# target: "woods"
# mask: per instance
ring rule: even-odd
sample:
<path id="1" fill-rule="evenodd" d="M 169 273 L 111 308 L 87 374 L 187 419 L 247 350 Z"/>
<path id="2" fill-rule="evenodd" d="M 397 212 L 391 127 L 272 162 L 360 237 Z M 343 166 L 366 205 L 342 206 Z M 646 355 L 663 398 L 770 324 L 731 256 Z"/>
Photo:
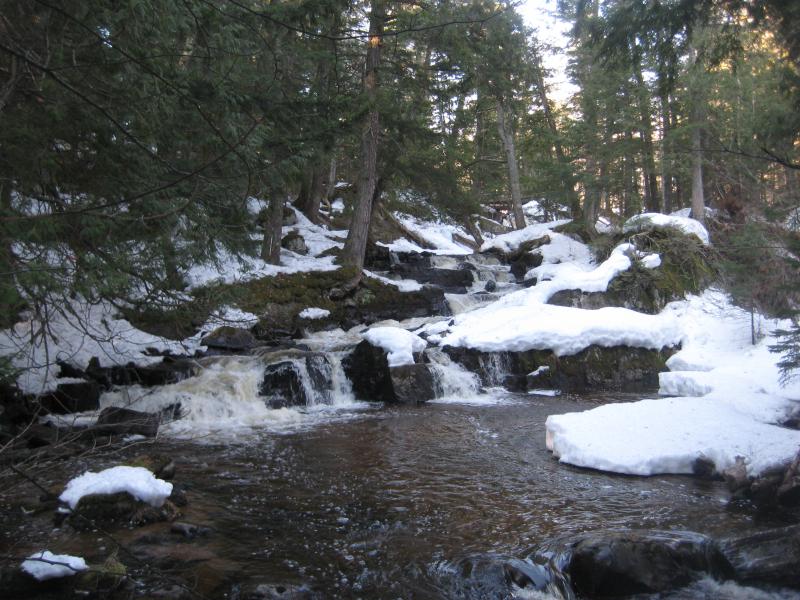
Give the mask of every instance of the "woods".
<path id="1" fill-rule="evenodd" d="M 578 91 L 566 101 L 554 102 L 548 85 L 547 52 L 513 4 L 468 0 L 435 3 L 190 1 L 166 4 L 139 0 L 48 3 L 39 0 L 27 3 L 3 1 L 0 28 L 0 259 L 4 275 L 0 288 L 5 320 L 60 295 L 125 299 L 140 305 L 167 301 L 182 291 L 184 266 L 230 252 L 280 261 L 279 222 L 285 201 L 293 201 L 314 223 L 327 219 L 318 208 L 333 199 L 336 181 L 350 182 L 357 192 L 346 202 L 352 225 L 341 262 L 361 269 L 373 207 L 410 194 L 423 198 L 481 238 L 479 216 L 490 216 L 485 207 L 504 208 L 510 227 L 524 226 L 521 204 L 534 197 L 554 215 L 572 215 L 591 233 L 599 216 L 613 223 L 645 210 L 668 212 L 686 207 L 700 221 L 707 206 L 738 220 L 754 218 L 796 223 L 798 216 L 798 134 L 800 126 L 796 8 L 777 2 L 667 2 L 656 5 L 632 1 L 567 0 L 557 3 L 558 16 L 570 25 L 569 76 Z M 246 210 L 251 197 L 267 199 L 272 208 L 256 219 Z"/>

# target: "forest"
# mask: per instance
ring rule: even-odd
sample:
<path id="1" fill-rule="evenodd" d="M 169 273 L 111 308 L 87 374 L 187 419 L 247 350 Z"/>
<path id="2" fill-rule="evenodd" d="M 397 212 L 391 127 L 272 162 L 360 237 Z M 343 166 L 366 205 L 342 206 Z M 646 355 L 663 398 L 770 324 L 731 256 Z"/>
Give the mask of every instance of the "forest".
<path id="1" fill-rule="evenodd" d="M 75 295 L 158 303 L 181 293 L 183 265 L 212 258 L 222 249 L 279 261 L 281 207 L 290 200 L 315 222 L 335 195 L 337 181 L 348 182 L 352 224 L 341 262 L 361 267 L 371 217 L 380 205 L 400 206 L 421 198 L 464 226 L 480 245 L 480 219 L 506 214 L 511 226 L 523 227 L 521 204 L 538 198 L 551 216 L 568 215 L 591 234 L 599 217 L 615 224 L 641 211 L 669 213 L 688 206 L 700 221 L 707 206 L 737 219 L 797 226 L 800 113 L 798 9 L 792 2 L 722 0 L 645 2 L 585 0 L 558 1 L 557 13 L 570 27 L 568 78 L 578 90 L 564 103 L 551 100 L 543 46 L 512 4 L 479 0 L 432 2 L 268 2 L 187 0 L 182 2 L 114 1 L 10 2 L 3 2 L 0 26 L 0 215 L 3 317 L 7 325 L 21 307 L 59 306 L 56 297 Z M 270 208 L 257 220 L 245 210 L 250 197 L 269 199 Z M 257 245 L 250 235 L 259 228 L 266 233 Z"/>

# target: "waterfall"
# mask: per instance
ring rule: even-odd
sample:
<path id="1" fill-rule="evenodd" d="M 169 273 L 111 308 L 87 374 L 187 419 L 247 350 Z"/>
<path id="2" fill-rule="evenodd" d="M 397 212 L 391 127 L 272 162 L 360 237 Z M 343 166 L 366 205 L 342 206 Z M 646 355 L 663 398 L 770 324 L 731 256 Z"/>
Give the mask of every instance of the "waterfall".
<path id="1" fill-rule="evenodd" d="M 480 394 L 480 381 L 477 375 L 467 370 L 459 364 L 451 360 L 449 356 L 438 348 L 429 348 L 424 355 L 430 360 L 429 369 L 433 377 L 436 399 L 442 399 L 463 400 L 473 398 Z"/>
<path id="2" fill-rule="evenodd" d="M 504 386 L 508 375 L 511 371 L 507 354 L 494 352 L 496 353 L 481 354 L 479 359 L 481 371 L 484 375 L 485 382 L 488 386 L 499 387 Z"/>

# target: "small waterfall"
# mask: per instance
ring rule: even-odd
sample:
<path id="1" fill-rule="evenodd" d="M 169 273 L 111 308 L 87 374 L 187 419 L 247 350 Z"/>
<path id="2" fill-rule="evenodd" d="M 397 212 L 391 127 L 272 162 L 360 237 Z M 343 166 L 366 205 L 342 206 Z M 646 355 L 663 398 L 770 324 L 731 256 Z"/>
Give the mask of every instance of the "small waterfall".
<path id="1" fill-rule="evenodd" d="M 459 364 L 451 360 L 449 356 L 438 348 L 431 348 L 425 351 L 426 357 L 430 360 L 429 368 L 434 380 L 435 393 L 436 399 L 447 399 L 462 400 L 472 398 L 480 394 L 480 378 L 475 374 L 470 372 Z"/>
<path id="2" fill-rule="evenodd" d="M 505 385 L 507 377 L 511 371 L 508 354 L 495 352 L 480 355 L 479 361 L 485 382 L 489 386 L 496 387 L 500 387 Z"/>

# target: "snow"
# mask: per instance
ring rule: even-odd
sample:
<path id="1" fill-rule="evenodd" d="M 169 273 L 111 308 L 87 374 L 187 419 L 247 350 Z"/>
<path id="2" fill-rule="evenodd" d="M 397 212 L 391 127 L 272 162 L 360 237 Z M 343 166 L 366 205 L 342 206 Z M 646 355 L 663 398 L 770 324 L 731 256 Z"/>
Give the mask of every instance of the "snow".
<path id="1" fill-rule="evenodd" d="M 471 240 L 469 235 L 463 228 L 441 221 L 434 223 L 421 221 L 411 216 L 397 213 L 394 215 L 402 225 L 425 240 L 433 248 L 423 248 L 404 238 L 399 239 L 391 243 L 385 243 L 379 242 L 379 245 L 386 247 L 392 251 L 399 252 L 426 253 L 453 255 L 465 255 L 473 253 L 472 249 L 453 241 L 453 235 L 457 234 Z"/>
<path id="2" fill-rule="evenodd" d="M 620 244 L 602 264 L 593 268 L 589 262 L 545 263 L 529 272 L 528 276 L 537 277 L 540 281 L 536 286 L 514 292 L 487 306 L 470 312 L 457 315 L 448 332 L 436 332 L 441 336 L 431 339 L 445 345 L 469 347 L 485 351 L 522 351 L 536 349 L 549 349 L 559 356 L 575 354 L 592 345 L 610 347 L 622 345 L 656 349 L 679 344 L 683 334 L 676 317 L 669 313 L 661 315 L 645 315 L 625 308 L 609 307 L 593 311 L 545 304 L 558 291 L 575 289 L 587 292 L 604 292 L 615 275 L 631 267 L 631 255 L 636 255 L 636 249 L 630 244 Z"/>
<path id="3" fill-rule="evenodd" d="M 321 308 L 315 307 L 308 307 L 300 312 L 298 315 L 300 318 L 311 319 L 321 319 L 327 317 L 331 314 L 329 310 Z"/>
<path id="4" fill-rule="evenodd" d="M 499 235 L 492 239 L 484 242 L 481 248 L 481 252 L 485 252 L 490 249 L 495 248 L 505 253 L 509 253 L 515 251 L 523 243 L 530 240 L 538 239 L 546 235 L 551 235 L 551 240 L 553 232 L 552 228 L 569 223 L 570 219 L 564 219 L 550 222 L 530 225 L 522 229 Z"/>
<path id="5" fill-rule="evenodd" d="M 390 367 L 405 365 L 414 363 L 414 354 L 421 352 L 426 348 L 427 342 L 415 334 L 397 327 L 374 327 L 366 332 L 363 337 L 372 345 L 380 347 L 388 353 L 387 358 Z"/>
<path id="6" fill-rule="evenodd" d="M 674 228 L 688 235 L 694 235 L 699 238 L 702 243 L 706 245 L 710 244 L 709 235 L 705 227 L 698 221 L 689 217 L 673 215 L 666 215 L 659 213 L 644 213 L 630 218 L 623 226 L 623 233 L 630 233 L 650 229 L 655 227 Z"/>
<path id="7" fill-rule="evenodd" d="M 48 327 L 44 328 L 39 320 L 30 316 L 19 322 L 12 328 L 0 331 L 0 356 L 11 355 L 14 366 L 22 370 L 17 383 L 24 392 L 36 394 L 53 389 L 61 382 L 56 376 L 58 369 L 55 362 L 62 361 L 84 368 L 92 357 L 97 357 L 102 367 L 131 361 L 144 365 L 162 361 L 160 356 L 147 356 L 146 349 L 152 348 L 177 354 L 191 353 L 198 348 L 199 340 L 189 340 L 184 343 L 170 340 L 149 334 L 137 329 L 126 320 L 118 317 L 118 311 L 108 302 L 90 303 L 80 298 L 50 309 Z"/>
<path id="8" fill-rule="evenodd" d="M 137 499 L 154 507 L 160 507 L 171 494 L 173 487 L 171 483 L 156 478 L 151 471 L 143 467 L 117 466 L 97 473 L 87 472 L 80 476 L 69 481 L 65 489 L 59 497 L 60 501 L 67 504 L 71 509 L 75 508 L 82 497 L 92 494 L 113 494 L 121 492 L 127 492 Z"/>
<path id="9" fill-rule="evenodd" d="M 769 353 L 768 346 L 775 341 L 769 335 L 754 346 L 750 344 L 750 317 L 748 313 L 731 305 L 725 295 L 717 291 L 709 291 L 669 305 L 660 316 L 672 316 L 681 325 L 683 349 L 667 361 L 672 371 L 660 375 L 660 394 L 674 397 L 606 405 L 585 412 L 550 416 L 546 423 L 548 444 L 561 461 L 579 466 L 635 475 L 650 475 L 660 473 L 691 473 L 694 462 L 700 457 L 712 460 L 719 472 L 735 463 L 736 457 L 743 457 L 750 475 L 756 475 L 777 464 L 788 462 L 800 450 L 800 432 L 776 425 L 800 399 L 800 383 L 785 387 L 780 386 L 776 355 Z M 763 324 L 770 330 L 779 325 L 776 321 Z"/>
<path id="10" fill-rule="evenodd" d="M 64 554 L 54 554 L 48 550 L 44 550 L 30 555 L 21 565 L 21 569 L 39 581 L 43 581 L 51 579 L 74 575 L 78 572 L 86 570 L 88 566 L 83 558 Z"/>
<path id="11" fill-rule="evenodd" d="M 397 279 L 392 279 L 379 275 L 368 270 L 364 269 L 363 271 L 364 275 L 382 282 L 382 283 L 396 287 L 400 292 L 409 292 L 421 290 L 424 286 L 415 280 Z"/>

